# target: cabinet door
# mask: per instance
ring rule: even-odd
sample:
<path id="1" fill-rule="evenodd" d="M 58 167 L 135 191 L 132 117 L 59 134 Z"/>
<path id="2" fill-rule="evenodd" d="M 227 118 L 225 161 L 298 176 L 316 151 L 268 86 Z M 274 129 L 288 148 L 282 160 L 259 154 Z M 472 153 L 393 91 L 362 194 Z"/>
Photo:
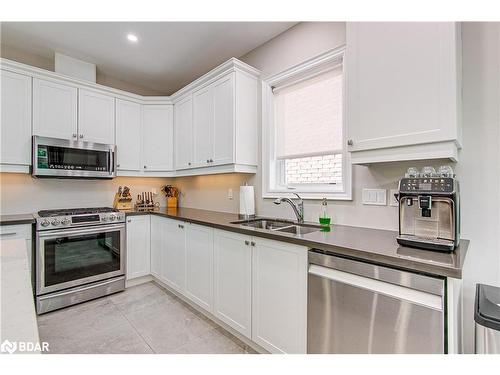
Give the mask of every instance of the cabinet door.
<path id="1" fill-rule="evenodd" d="M 34 78 L 33 81 L 33 132 L 35 135 L 65 139 L 76 139 L 77 135 L 77 88 L 45 80 Z"/>
<path id="2" fill-rule="evenodd" d="M 131 216 L 127 220 L 127 256 L 126 260 L 127 264 L 127 273 L 126 278 L 129 280 L 138 277 L 145 276 L 150 274 L 150 215 Z"/>
<path id="3" fill-rule="evenodd" d="M 162 278 L 163 268 L 163 255 L 164 249 L 166 242 L 166 236 L 163 225 L 164 219 L 156 215 L 152 215 L 150 219 L 151 221 L 151 251 L 150 270 L 152 275 L 160 280 Z"/>
<path id="4" fill-rule="evenodd" d="M 31 86 L 31 77 L 2 70 L 1 73 L 1 90 L 0 94 L 1 98 L 1 140 L 0 163 L 3 164 L 26 165 L 27 166 L 31 164 L 31 95 L 32 91 Z"/>
<path id="5" fill-rule="evenodd" d="M 193 121 L 194 143 L 194 148 L 193 152 L 194 156 L 194 166 L 199 167 L 210 166 L 210 159 L 213 159 L 213 133 L 212 129 L 213 123 L 213 97 L 211 87 L 210 85 L 197 91 L 193 95 Z"/>
<path id="6" fill-rule="evenodd" d="M 172 288 L 183 293 L 185 284 L 185 249 L 186 245 L 185 232 L 185 223 L 180 221 L 169 219 L 164 219 L 163 230 L 165 231 L 166 241 L 163 252 L 163 266 L 162 268 L 163 274 L 161 279 Z"/>
<path id="7" fill-rule="evenodd" d="M 458 114 L 457 46 L 459 43 L 456 23 L 407 22 L 385 23 L 360 22 L 347 24 L 346 70 L 347 78 L 347 122 L 348 138 L 353 141 L 348 150 L 356 151 L 430 143 L 449 140 L 457 140 Z"/>
<path id="8" fill-rule="evenodd" d="M 142 169 L 141 162 L 141 105 L 133 102 L 117 99 L 116 102 L 116 146 L 117 170 L 121 170 L 138 171 Z"/>
<path id="9" fill-rule="evenodd" d="M 192 97 L 190 96 L 180 101 L 174 105 L 175 117 L 175 169 L 182 169 L 191 168 L 193 160 L 193 156 L 192 152 L 193 148 L 193 116 L 192 111 L 193 107 L 192 102 Z"/>
<path id="10" fill-rule="evenodd" d="M 89 90 L 80 89 L 78 95 L 78 134 L 79 140 L 96 143 L 111 144 L 115 144 L 115 100 L 113 97 Z"/>
<path id="11" fill-rule="evenodd" d="M 220 79 L 214 83 L 212 88 L 213 92 L 213 145 L 213 156 L 211 165 L 229 164 L 234 162 L 234 108 L 234 73 Z"/>
<path id="12" fill-rule="evenodd" d="M 214 315 L 237 331 L 251 339 L 251 293 L 252 287 L 251 283 L 252 255 L 252 251 L 250 246 L 251 238 L 250 236 L 219 230 L 215 230 L 214 235 Z"/>
<path id="13" fill-rule="evenodd" d="M 186 230 L 186 279 L 185 292 L 187 297 L 206 310 L 212 312 L 213 310 L 213 229 L 209 227 L 186 223 L 185 232 Z"/>
<path id="14" fill-rule="evenodd" d="M 143 165 L 145 172 L 150 171 L 169 171 L 173 170 L 173 109 L 172 105 L 143 105 L 143 120 L 142 135 L 143 145 L 142 149 L 143 159 Z"/>
<path id="15" fill-rule="evenodd" d="M 259 238 L 254 238 L 255 244 L 253 248 L 252 289 L 252 340 L 266 349 L 273 353 L 306 353 L 307 329 L 307 248 L 300 246 Z"/>

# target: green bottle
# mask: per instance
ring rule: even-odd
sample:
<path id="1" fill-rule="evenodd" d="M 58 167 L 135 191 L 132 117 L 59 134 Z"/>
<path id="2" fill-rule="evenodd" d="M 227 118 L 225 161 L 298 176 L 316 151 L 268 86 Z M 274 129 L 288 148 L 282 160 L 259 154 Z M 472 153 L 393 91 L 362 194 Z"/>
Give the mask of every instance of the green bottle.
<path id="1" fill-rule="evenodd" d="M 319 222 L 321 225 L 328 226 L 330 225 L 331 219 L 328 214 L 327 207 L 327 199 L 325 198 L 323 198 L 320 216 L 319 218 Z"/>

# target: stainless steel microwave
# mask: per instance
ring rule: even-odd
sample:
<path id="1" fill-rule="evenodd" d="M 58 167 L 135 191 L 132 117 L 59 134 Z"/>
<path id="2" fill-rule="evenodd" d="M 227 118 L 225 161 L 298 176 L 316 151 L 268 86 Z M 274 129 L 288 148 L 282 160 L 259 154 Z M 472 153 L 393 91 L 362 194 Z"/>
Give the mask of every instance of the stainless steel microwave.
<path id="1" fill-rule="evenodd" d="M 42 178 L 80 178 L 109 179 L 114 178 L 116 174 L 115 162 L 115 145 L 61 139 L 37 136 L 33 136 L 32 165 L 32 176 Z"/>

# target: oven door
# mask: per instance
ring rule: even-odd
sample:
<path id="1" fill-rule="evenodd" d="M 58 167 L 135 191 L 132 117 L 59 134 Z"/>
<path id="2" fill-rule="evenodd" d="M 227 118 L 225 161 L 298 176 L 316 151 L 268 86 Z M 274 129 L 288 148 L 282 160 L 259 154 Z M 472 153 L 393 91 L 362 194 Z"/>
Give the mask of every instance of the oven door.
<path id="1" fill-rule="evenodd" d="M 125 224 L 113 224 L 111 225 L 99 225 L 94 227 L 65 229 L 61 230 L 41 231 L 36 234 L 37 247 L 36 264 L 37 273 L 36 278 L 36 291 L 38 295 L 60 290 L 125 274 L 125 245 L 126 241 L 125 232 Z"/>

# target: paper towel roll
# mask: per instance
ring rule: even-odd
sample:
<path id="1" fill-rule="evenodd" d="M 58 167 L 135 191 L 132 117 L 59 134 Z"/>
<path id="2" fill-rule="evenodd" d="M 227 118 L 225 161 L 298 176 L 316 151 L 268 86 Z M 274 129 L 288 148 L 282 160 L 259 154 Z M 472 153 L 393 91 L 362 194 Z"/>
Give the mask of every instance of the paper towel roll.
<path id="1" fill-rule="evenodd" d="M 254 186 L 240 186 L 240 215 L 255 215 L 255 207 L 254 190 Z"/>

